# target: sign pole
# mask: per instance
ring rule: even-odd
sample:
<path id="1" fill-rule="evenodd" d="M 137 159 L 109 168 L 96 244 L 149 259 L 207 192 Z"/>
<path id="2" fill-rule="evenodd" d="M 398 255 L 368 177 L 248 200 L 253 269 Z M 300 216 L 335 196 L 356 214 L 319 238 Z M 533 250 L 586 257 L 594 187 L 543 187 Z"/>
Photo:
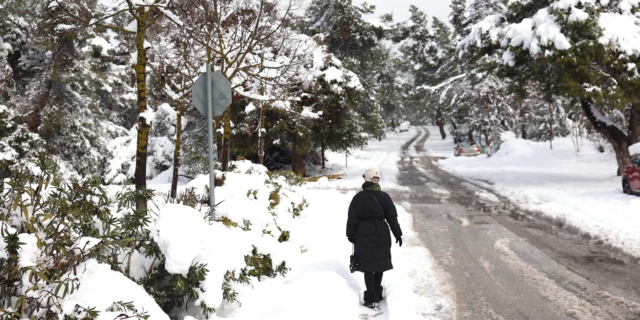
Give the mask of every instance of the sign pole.
<path id="1" fill-rule="evenodd" d="M 215 136 L 215 125 L 213 121 L 213 116 L 221 116 L 230 104 L 232 99 L 231 83 L 220 71 L 212 72 L 211 67 L 211 63 L 206 63 L 206 72 L 201 74 L 194 83 L 192 90 L 192 100 L 195 107 L 207 120 L 207 125 L 209 137 L 209 162 L 210 208 L 214 209 L 215 203 L 215 196 L 214 192 L 215 186 L 215 177 L 213 157 L 213 152 Z M 212 213 L 210 219 L 214 218 Z"/>
<path id="2" fill-rule="evenodd" d="M 212 96 L 213 94 L 212 89 L 211 64 L 207 62 L 206 67 L 206 74 L 207 84 L 206 88 L 207 94 L 207 118 L 209 138 L 209 179 L 210 191 L 209 189 L 210 197 L 210 210 L 213 210 L 215 203 L 215 197 L 214 193 L 215 183 L 215 177 L 213 157 L 214 131 L 213 119 L 212 100 Z M 211 214 L 209 219 L 213 220 L 213 214 Z"/>

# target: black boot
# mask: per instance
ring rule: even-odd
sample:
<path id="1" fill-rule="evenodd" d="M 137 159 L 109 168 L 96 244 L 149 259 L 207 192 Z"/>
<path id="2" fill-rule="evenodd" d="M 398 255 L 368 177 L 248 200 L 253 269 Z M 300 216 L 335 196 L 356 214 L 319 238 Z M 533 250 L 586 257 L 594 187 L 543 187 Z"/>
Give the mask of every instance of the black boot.
<path id="1" fill-rule="evenodd" d="M 364 293 L 364 306 L 370 308 L 374 308 L 376 307 L 376 303 L 380 301 L 380 300 L 376 294 L 375 293 L 368 290 L 367 289 Z"/>
<path id="2" fill-rule="evenodd" d="M 376 292 L 378 300 L 378 302 L 382 300 L 383 298 L 383 286 L 379 286 L 381 287 L 377 288 Z"/>

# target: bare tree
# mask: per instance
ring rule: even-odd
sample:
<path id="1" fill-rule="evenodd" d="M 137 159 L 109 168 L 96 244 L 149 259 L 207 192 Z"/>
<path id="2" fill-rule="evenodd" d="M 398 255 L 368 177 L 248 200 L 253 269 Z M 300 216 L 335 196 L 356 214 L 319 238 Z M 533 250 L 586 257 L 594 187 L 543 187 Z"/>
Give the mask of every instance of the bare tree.
<path id="1" fill-rule="evenodd" d="M 212 63 L 214 69 L 223 73 L 231 83 L 236 96 L 243 96 L 255 100 L 271 102 L 278 100 L 293 100 L 303 81 L 300 70 L 309 61 L 307 49 L 314 45 L 312 39 L 300 35 L 289 28 L 293 12 L 299 9 L 302 4 L 301 0 L 276 0 L 272 1 L 258 0 L 221 1 L 217 0 L 176 0 L 171 7 L 171 18 L 185 36 L 193 41 L 194 49 L 190 51 L 189 61 L 200 61 L 199 65 L 191 65 L 190 68 L 199 68 L 207 62 Z M 230 119 L 230 112 L 228 108 L 222 118 L 224 133 L 220 160 L 223 172 L 228 169 L 229 145 L 231 128 Z"/>

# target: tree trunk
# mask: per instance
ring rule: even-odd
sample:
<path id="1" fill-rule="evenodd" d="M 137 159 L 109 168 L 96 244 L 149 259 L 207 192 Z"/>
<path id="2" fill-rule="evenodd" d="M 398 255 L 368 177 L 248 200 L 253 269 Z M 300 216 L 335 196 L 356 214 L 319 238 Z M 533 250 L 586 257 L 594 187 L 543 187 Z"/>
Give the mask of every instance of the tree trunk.
<path id="1" fill-rule="evenodd" d="M 446 133 L 444 129 L 444 125 L 442 121 L 437 121 L 436 125 L 437 124 L 438 125 L 441 136 L 443 140 L 447 137 Z"/>
<path id="2" fill-rule="evenodd" d="M 457 130 L 457 127 L 454 121 L 452 120 L 454 119 L 450 119 L 450 121 L 452 125 L 454 130 Z"/>
<path id="3" fill-rule="evenodd" d="M 526 125 L 524 124 L 522 124 L 522 139 L 528 139 L 528 135 L 526 129 Z"/>
<path id="4" fill-rule="evenodd" d="M 468 136 L 469 142 L 473 142 L 475 141 L 473 135 L 473 130 L 469 130 L 471 131 L 468 131 Z"/>
<path id="5" fill-rule="evenodd" d="M 322 169 L 325 169 L 325 144 L 324 139 L 321 144 L 321 151 L 322 165 Z"/>
<path id="6" fill-rule="evenodd" d="M 230 108 L 227 108 L 223 114 L 224 130 L 224 135 L 222 151 L 222 156 L 220 160 L 222 169 L 223 172 L 227 172 L 229 168 L 229 155 L 230 147 L 231 119 Z"/>
<path id="7" fill-rule="evenodd" d="M 261 107 L 260 123 L 259 130 L 259 146 L 258 150 L 259 162 L 262 165 L 264 165 L 264 145 L 266 141 L 266 130 L 264 129 L 265 121 L 265 109 L 264 111 L 265 106 L 263 104 Z"/>
<path id="8" fill-rule="evenodd" d="M 304 163 L 304 154 L 300 154 L 295 151 L 295 146 L 292 151 L 291 159 L 292 171 L 299 176 L 303 178 L 306 173 Z"/>
<path id="9" fill-rule="evenodd" d="M 629 131 L 628 136 L 630 145 L 637 143 L 640 136 L 640 103 L 635 103 L 631 105 L 629 121 Z"/>
<path id="10" fill-rule="evenodd" d="M 138 118 L 138 122 L 136 159 L 135 178 L 134 176 L 136 190 L 146 189 L 146 183 L 147 153 L 149 135 L 151 124 L 147 122 L 146 118 L 140 115 L 145 113 L 147 109 L 147 95 L 146 72 L 146 67 L 148 60 L 145 47 L 144 47 L 147 18 L 151 11 L 145 11 L 145 7 L 136 8 L 137 18 L 137 28 L 136 39 L 137 59 L 136 64 L 132 66 L 136 73 L 137 94 Z M 138 211 L 146 212 L 147 208 L 146 200 L 139 200 L 135 206 Z"/>
<path id="11" fill-rule="evenodd" d="M 223 156 L 222 153 L 223 147 L 224 135 L 219 131 L 222 126 L 222 121 L 221 116 L 214 116 L 215 122 L 215 135 L 216 141 L 215 139 L 216 147 L 216 153 L 217 161 L 220 162 Z"/>
<path id="12" fill-rule="evenodd" d="M 182 104 L 179 100 L 177 103 L 177 112 L 176 135 L 176 139 L 174 151 L 173 167 L 173 171 L 171 189 L 171 198 L 175 199 L 177 195 L 177 187 L 180 159 L 181 137 L 182 130 L 181 128 L 182 126 L 182 118 L 183 108 Z"/>
<path id="13" fill-rule="evenodd" d="M 609 125 L 607 122 L 600 120 L 605 117 L 593 106 L 593 101 L 590 99 L 581 100 L 581 107 L 587 118 L 594 128 L 595 130 L 604 135 L 607 140 L 611 143 L 615 153 L 618 166 L 617 175 L 621 177 L 624 167 L 630 162 L 630 156 L 628 148 L 631 144 L 631 140 L 635 142 L 638 136 L 627 135 L 615 125 Z M 640 111 L 640 106 L 633 104 L 629 125 L 631 130 L 636 134 L 640 135 Z"/>
<path id="14" fill-rule="evenodd" d="M 350 22 L 347 21 L 343 21 L 341 27 L 341 33 L 345 51 L 341 60 L 343 60 L 348 57 L 349 51 L 348 38 L 349 40 L 351 28 Z"/>
<path id="15" fill-rule="evenodd" d="M 553 125 L 554 116 L 553 115 L 553 109 L 551 104 L 548 105 L 549 117 L 549 121 L 550 139 L 550 149 L 553 149 L 553 144 L 552 144 L 554 136 Z"/>

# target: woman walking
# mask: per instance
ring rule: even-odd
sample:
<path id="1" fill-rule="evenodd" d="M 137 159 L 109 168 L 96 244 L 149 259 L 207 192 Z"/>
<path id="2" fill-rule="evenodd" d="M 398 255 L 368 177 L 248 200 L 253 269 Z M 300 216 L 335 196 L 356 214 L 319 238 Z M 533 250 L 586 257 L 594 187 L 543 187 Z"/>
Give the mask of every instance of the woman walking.
<path id="1" fill-rule="evenodd" d="M 349 207 L 346 234 L 349 241 L 354 244 L 354 252 L 357 262 L 356 270 L 364 273 L 366 289 L 364 293 L 364 307 L 375 308 L 377 303 L 383 299 L 383 289 L 381 283 L 384 272 L 393 268 L 391 260 L 391 239 L 390 228 L 399 246 L 402 246 L 402 232 L 397 220 L 397 212 L 394 204 L 389 195 L 381 190 L 379 183 L 380 177 L 378 169 L 374 168 L 365 171 L 363 175 L 365 181 L 362 186 L 363 190 L 355 195 Z"/>

